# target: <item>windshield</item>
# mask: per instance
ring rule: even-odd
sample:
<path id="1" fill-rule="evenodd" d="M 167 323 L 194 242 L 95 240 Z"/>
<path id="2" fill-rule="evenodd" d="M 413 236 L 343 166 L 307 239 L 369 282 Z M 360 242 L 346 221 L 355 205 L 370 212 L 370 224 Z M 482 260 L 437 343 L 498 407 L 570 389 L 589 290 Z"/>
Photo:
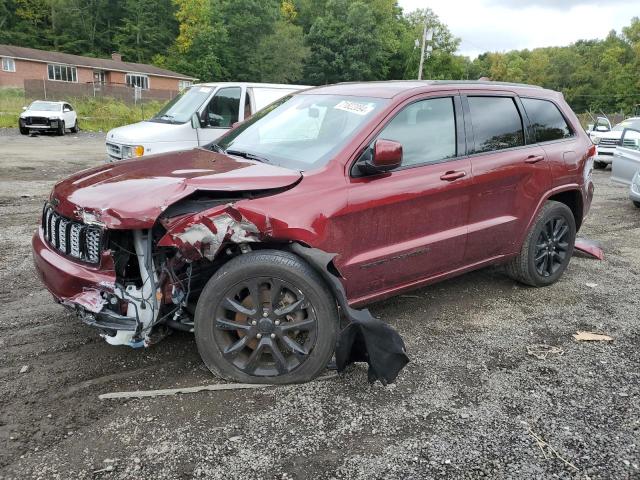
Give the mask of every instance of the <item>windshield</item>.
<path id="1" fill-rule="evenodd" d="M 40 101 L 35 101 L 30 105 L 29 110 L 46 111 L 52 111 L 52 112 L 61 110 L 61 105 L 57 103 L 52 102 Z"/>
<path id="2" fill-rule="evenodd" d="M 634 119 L 629 119 L 622 122 L 618 124 L 614 127 L 611 129 L 614 131 L 621 131 L 625 129 L 626 128 L 630 128 L 638 130 L 640 129 L 640 118 L 632 118 Z"/>
<path id="3" fill-rule="evenodd" d="M 318 168 L 326 164 L 369 120 L 375 113 L 389 103 L 387 99 L 326 95 L 310 95 L 298 94 L 271 105 L 247 122 L 231 131 L 210 148 L 224 150 L 231 155 L 239 155 L 292 169 L 304 171 Z"/>
<path id="4" fill-rule="evenodd" d="M 151 119 L 151 121 L 163 123 L 184 123 L 190 120 L 193 115 L 216 88 L 212 86 L 194 86 L 184 91 L 169 102 Z"/>

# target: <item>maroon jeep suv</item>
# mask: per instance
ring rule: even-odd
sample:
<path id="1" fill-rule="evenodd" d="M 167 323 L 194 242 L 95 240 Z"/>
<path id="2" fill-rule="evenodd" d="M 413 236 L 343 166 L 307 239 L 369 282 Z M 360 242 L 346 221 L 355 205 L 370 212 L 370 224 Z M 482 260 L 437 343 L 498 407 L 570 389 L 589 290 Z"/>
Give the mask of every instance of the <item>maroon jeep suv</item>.
<path id="1" fill-rule="evenodd" d="M 504 264 L 507 273 L 519 282 L 536 287 L 551 285 L 564 273 L 572 255 L 576 233 L 588 211 L 593 194 L 591 174 L 595 149 L 560 93 L 531 86 L 489 82 L 395 81 L 331 85 L 296 93 L 266 108 L 207 147 L 110 164 L 83 171 L 56 184 L 43 210 L 41 224 L 33 238 L 34 260 L 39 276 L 58 302 L 68 307 L 113 345 L 148 346 L 168 327 L 194 332 L 201 358 L 216 375 L 241 381 L 280 383 L 306 381 L 319 374 L 332 358 L 339 333 L 339 311 L 350 312 L 365 304 L 489 265 Z"/>

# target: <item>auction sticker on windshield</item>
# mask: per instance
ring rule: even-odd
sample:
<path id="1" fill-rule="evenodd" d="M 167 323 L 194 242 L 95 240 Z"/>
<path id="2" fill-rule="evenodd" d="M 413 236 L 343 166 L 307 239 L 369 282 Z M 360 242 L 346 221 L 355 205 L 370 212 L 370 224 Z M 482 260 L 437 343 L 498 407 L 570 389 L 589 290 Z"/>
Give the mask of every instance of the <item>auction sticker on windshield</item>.
<path id="1" fill-rule="evenodd" d="M 340 110 L 341 110 L 363 116 L 371 112 L 375 108 L 375 104 L 371 103 L 364 103 L 349 101 L 344 100 L 337 104 L 334 108 Z"/>

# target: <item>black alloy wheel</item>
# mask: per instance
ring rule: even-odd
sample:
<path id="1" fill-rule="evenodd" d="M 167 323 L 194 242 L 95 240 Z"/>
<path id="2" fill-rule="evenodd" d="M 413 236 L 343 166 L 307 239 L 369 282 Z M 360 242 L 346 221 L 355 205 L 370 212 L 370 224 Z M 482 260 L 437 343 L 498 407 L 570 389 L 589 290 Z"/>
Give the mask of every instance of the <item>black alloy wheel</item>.
<path id="1" fill-rule="evenodd" d="M 306 361 L 314 347 L 317 333 L 317 317 L 313 308 L 307 301 L 303 293 L 288 282 L 275 277 L 260 277 L 246 280 L 229 288 L 224 294 L 215 314 L 215 326 L 214 337 L 225 359 L 241 371 L 249 375 L 264 376 L 275 376 L 289 373 Z"/>
<path id="2" fill-rule="evenodd" d="M 569 246 L 568 237 L 570 228 L 566 221 L 563 217 L 559 216 L 550 219 L 545 223 L 538 237 L 536 242 L 534 262 L 537 273 L 544 277 L 549 277 L 556 273 L 564 264 L 567 258 Z"/>

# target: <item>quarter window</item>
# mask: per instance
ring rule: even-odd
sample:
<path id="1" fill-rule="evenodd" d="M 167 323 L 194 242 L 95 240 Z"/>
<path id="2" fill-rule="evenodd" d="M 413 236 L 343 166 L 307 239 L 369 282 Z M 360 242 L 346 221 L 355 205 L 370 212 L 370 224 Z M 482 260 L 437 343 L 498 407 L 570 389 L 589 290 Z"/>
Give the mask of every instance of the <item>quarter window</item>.
<path id="1" fill-rule="evenodd" d="M 48 64 L 48 79 L 50 80 L 70 82 L 77 82 L 77 74 L 76 67 L 65 65 L 60 65 Z"/>
<path id="2" fill-rule="evenodd" d="M 471 118 L 473 126 L 475 145 L 474 152 L 479 153 L 516 147 L 524 145 L 524 133 L 521 118 L 514 101 L 512 97 L 468 97 Z"/>
<path id="3" fill-rule="evenodd" d="M 377 138 L 396 141 L 403 145 L 403 157 L 402 166 L 407 166 L 439 162 L 456 156 L 456 134 L 455 117 L 453 101 L 451 97 L 431 99 L 416 102 L 403 109 L 384 129 Z"/>
<path id="4" fill-rule="evenodd" d="M 522 102 L 526 111 L 534 131 L 536 142 L 542 142 L 567 138 L 572 136 L 572 132 L 564 118 L 556 106 L 551 101 L 529 98 L 522 98 Z"/>
<path id="5" fill-rule="evenodd" d="M 206 126 L 224 128 L 228 128 L 238 121 L 240 105 L 241 88 L 237 87 L 221 88 L 209 103 L 205 112 L 205 119 Z"/>
<path id="6" fill-rule="evenodd" d="M 12 58 L 3 57 L 1 62 L 2 70 L 6 72 L 14 72 L 16 71 L 15 66 L 15 60 Z"/>
<path id="7" fill-rule="evenodd" d="M 126 74 L 125 81 L 127 86 L 140 88 L 145 90 L 149 89 L 149 80 L 146 75 L 136 74 Z"/>

